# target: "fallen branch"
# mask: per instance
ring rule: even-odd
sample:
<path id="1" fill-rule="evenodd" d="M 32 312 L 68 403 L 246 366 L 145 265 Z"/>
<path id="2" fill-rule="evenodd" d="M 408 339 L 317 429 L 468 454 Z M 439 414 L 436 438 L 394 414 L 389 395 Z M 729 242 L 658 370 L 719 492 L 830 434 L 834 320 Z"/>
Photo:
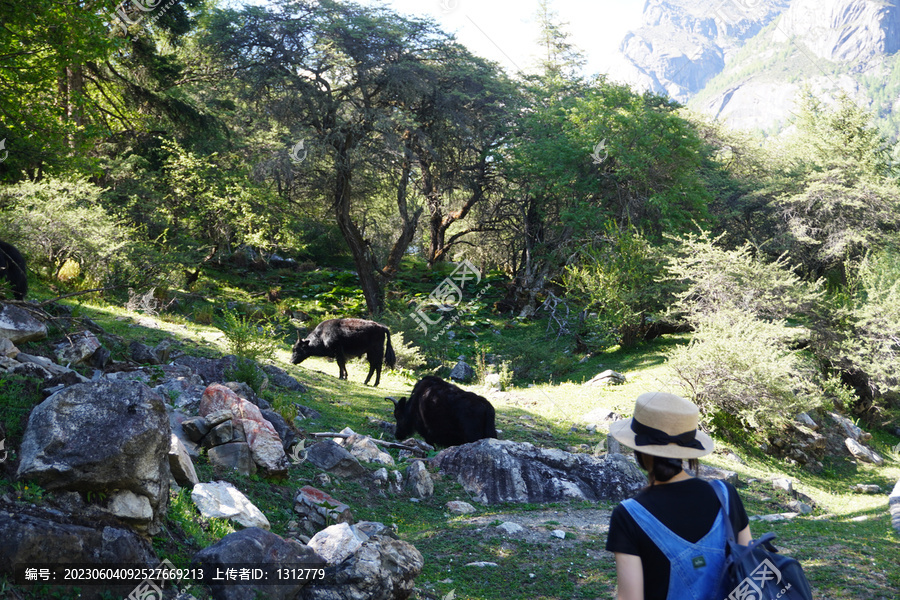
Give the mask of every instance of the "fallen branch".
<path id="1" fill-rule="evenodd" d="M 124 283 L 119 285 L 101 288 L 97 288 L 64 294 L 37 304 L 37 307 L 41 307 L 58 301 L 59 300 L 71 297 L 90 293 L 107 291 L 118 288 L 124 287 Z"/>
<path id="2" fill-rule="evenodd" d="M 370 438 L 374 443 L 391 448 L 408 450 L 414 453 L 424 455 L 424 451 L 419 448 L 413 447 L 398 443 L 392 442 L 370 437 Z M 346 434 L 338 432 L 319 432 L 317 433 L 309 433 L 308 435 L 319 438 L 335 437 L 343 439 L 347 439 L 351 437 L 351 435 L 362 435 L 360 434 Z"/>

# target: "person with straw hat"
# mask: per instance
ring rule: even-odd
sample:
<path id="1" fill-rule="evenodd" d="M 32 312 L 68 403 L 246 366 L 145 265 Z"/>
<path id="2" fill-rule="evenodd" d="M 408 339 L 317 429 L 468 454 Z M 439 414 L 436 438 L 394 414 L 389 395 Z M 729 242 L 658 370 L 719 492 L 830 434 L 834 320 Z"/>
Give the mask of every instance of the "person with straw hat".
<path id="1" fill-rule="evenodd" d="M 663 392 L 642 393 L 637 399 L 632 418 L 610 424 L 610 434 L 621 443 L 633 449 L 638 463 L 648 474 L 649 485 L 614 509 L 611 519 L 606 548 L 615 554 L 619 600 L 720 600 L 729 594 L 719 588 L 726 548 L 726 518 L 730 519 L 739 543 L 746 545 L 752 539 L 747 515 L 735 488 L 726 482 L 707 482 L 689 474 L 682 467 L 687 459 L 689 469 L 697 474 L 699 458 L 714 451 L 713 439 L 698 429 L 699 411 L 695 404 L 674 394 Z M 712 485 L 720 485 L 726 492 L 727 506 L 722 506 Z"/>

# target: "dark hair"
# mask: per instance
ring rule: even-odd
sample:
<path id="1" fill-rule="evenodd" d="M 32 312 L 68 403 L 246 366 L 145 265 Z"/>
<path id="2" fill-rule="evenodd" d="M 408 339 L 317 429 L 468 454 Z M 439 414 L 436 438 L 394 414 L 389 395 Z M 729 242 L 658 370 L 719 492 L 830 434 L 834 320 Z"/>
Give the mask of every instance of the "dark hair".
<path id="1" fill-rule="evenodd" d="M 657 481 L 662 482 L 666 482 L 683 470 L 683 459 L 654 456 L 635 450 L 634 454 L 639 466 L 648 472 L 648 481 L 651 486 Z M 699 469 L 699 462 L 697 458 L 688 459 L 688 468 L 696 474 Z"/>

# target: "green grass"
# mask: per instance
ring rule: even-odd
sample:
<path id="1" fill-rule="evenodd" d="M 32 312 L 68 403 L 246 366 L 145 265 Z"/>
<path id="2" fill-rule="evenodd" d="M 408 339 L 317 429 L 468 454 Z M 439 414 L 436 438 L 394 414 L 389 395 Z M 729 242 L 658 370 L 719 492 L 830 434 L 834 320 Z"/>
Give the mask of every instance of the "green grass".
<path id="1" fill-rule="evenodd" d="M 479 505 L 452 479 L 436 475 L 435 496 L 420 502 L 332 477 L 329 485 L 314 484 L 318 470 L 308 463 L 291 466 L 287 478 L 276 480 L 213 471 L 203 455 L 196 463 L 201 480 L 229 480 L 265 513 L 275 533 L 285 535 L 295 515 L 292 502 L 300 486 L 312 484 L 350 506 L 357 520 L 375 520 L 393 527 L 398 537 L 415 545 L 426 561 L 415 585 L 430 596 L 443 598 L 453 590 L 456 598 L 516 600 L 613 597 L 616 573 L 612 556 L 603 550 L 606 535 L 601 526 L 586 533 L 568 528 L 566 540 L 550 539 L 548 529 L 565 528 L 568 518 L 585 510 L 610 512 L 611 504 Z M 513 351 L 528 368 L 505 393 L 491 396 L 503 438 L 563 449 L 589 451 L 606 438 L 603 423 L 592 433 L 584 416 L 597 408 L 629 416 L 636 396 L 646 391 L 672 388 L 672 376 L 665 365 L 666 352 L 690 338 L 670 335 L 629 350 L 604 348 L 587 358 L 545 332 L 547 323 L 494 314 L 490 305 L 501 296 L 497 292 L 471 308 L 453 329 L 456 335 L 422 345 L 429 367 L 445 375 L 460 353 L 473 365 L 478 352 L 506 357 Z M 887 461 L 883 468 L 851 463 L 842 457 L 826 457 L 823 472 L 814 474 L 767 455 L 754 446 L 718 441 L 720 449 L 732 449 L 746 461 L 742 466 L 714 453 L 704 462 L 739 473 L 740 492 L 750 515 L 785 512 L 791 498 L 772 489 L 772 478 L 793 477 L 796 489 L 816 503 L 814 513 L 791 521 L 750 524 L 755 534 L 775 531 L 778 545 L 802 561 L 818 598 L 895 598 L 900 596 L 900 565 L 895 557 L 900 537 L 890 527 L 886 494 L 900 477 L 900 458 L 890 450 L 900 439 L 877 431 L 873 446 Z M 217 327 L 191 319 L 193 314 L 220 316 L 230 301 L 242 303 L 242 314 L 272 315 L 275 320 L 283 307 L 307 312 L 315 321 L 353 309 L 357 299 L 346 271 L 277 272 L 252 273 L 208 270 L 190 295 L 184 293 L 179 312 L 159 315 L 153 328 L 140 324 L 143 316 L 100 301 L 70 300 L 78 316 L 91 317 L 109 333 L 125 340 L 112 349 L 119 360 L 133 338 L 151 346 L 165 339 L 175 340 L 184 353 L 214 357 L 227 352 L 227 339 Z M 321 412 L 320 420 L 303 422 L 306 433 L 351 429 L 380 438 L 385 435 L 371 420 L 392 421 L 392 405 L 384 397 L 408 395 L 420 373 L 384 370 L 379 388 L 362 385 L 369 367 L 363 360 L 348 363 L 349 381 L 338 380 L 336 362 L 312 357 L 298 366 L 289 364 L 290 346 L 297 334 L 282 321 L 276 339 L 275 363 L 305 383 L 310 390 L 302 394 L 268 389 L 261 394 L 292 421 L 299 403 Z M 153 541 L 158 555 L 184 566 L 197 551 L 240 526 L 201 518 L 185 490 L 172 495 L 165 529 Z M 446 274 L 412 267 L 389 291 L 387 322 L 408 340 L 424 338 L 409 317 L 405 299 L 426 296 Z M 0 401 L 11 440 L 31 406 L 42 398 L 27 382 L 0 378 Z M 532 541 L 500 535 L 493 529 L 506 515 L 541 516 L 549 510 L 556 516 L 542 517 L 532 527 L 546 536 Z M 625 374 L 628 382 L 620 386 L 590 387 L 581 384 L 606 368 Z M 471 502 L 478 509 L 474 516 L 450 516 L 445 503 L 457 499 Z M 854 494 L 849 488 L 858 483 L 877 483 L 886 493 L 875 495 Z M 11 472 L 0 483 L 0 495 L 16 491 Z M 278 303 L 266 301 L 265 290 L 280 287 Z M 498 567 L 467 567 L 474 561 L 491 561 Z M 191 590 L 201 600 L 204 590 Z"/>

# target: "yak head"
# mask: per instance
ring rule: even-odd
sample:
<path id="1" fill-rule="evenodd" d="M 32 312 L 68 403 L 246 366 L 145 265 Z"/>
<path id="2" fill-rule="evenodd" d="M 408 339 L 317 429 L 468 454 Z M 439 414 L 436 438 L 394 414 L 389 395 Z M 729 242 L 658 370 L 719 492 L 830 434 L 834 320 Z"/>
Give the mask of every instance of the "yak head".
<path id="1" fill-rule="evenodd" d="M 403 397 L 398 400 L 390 397 L 386 398 L 394 404 L 394 417 L 396 422 L 395 437 L 398 440 L 403 440 L 413 435 L 415 429 L 412 415 L 407 408 L 407 398 Z"/>
<path id="2" fill-rule="evenodd" d="M 292 356 L 291 360 L 292 364 L 298 364 L 307 358 L 312 355 L 310 344 L 310 340 L 306 339 L 301 339 L 298 331 L 298 337 L 297 341 L 292 348 Z"/>

